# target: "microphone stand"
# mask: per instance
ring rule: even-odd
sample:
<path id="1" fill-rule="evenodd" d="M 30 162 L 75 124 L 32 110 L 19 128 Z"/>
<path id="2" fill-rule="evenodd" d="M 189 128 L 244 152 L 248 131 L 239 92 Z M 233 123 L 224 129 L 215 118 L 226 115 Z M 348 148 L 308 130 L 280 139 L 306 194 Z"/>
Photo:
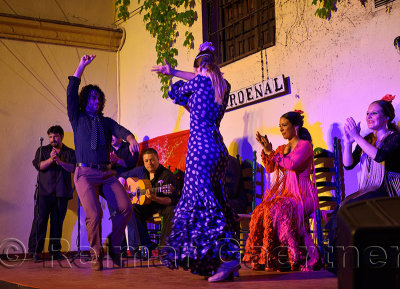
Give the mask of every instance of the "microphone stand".
<path id="1" fill-rule="evenodd" d="M 39 167 L 35 189 L 34 202 L 34 217 L 36 230 L 35 235 L 35 247 L 34 258 L 34 262 L 38 262 L 38 255 L 37 257 L 38 252 L 35 251 L 37 251 L 38 243 L 39 217 L 39 194 L 40 174 L 40 164 L 42 155 L 43 137 L 40 137 L 40 141 L 39 158 Z"/>
<path id="2" fill-rule="evenodd" d="M 78 201 L 77 216 L 78 224 L 77 241 L 77 253 L 73 256 L 72 256 L 71 260 L 72 264 L 76 259 L 80 259 L 83 257 L 85 257 L 87 261 L 88 260 L 88 256 L 83 255 L 81 250 L 80 241 L 80 226 L 81 228 L 80 219 L 80 205 L 81 207 L 79 196 L 78 197 Z"/>

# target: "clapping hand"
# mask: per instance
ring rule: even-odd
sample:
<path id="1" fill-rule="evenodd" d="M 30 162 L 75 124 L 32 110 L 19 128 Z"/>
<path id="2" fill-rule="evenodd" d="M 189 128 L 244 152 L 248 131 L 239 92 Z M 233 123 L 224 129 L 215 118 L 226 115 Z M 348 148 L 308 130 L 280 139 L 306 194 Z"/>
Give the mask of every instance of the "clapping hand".
<path id="1" fill-rule="evenodd" d="M 55 148 L 53 148 L 50 154 L 50 156 L 53 162 L 56 162 L 57 165 L 60 165 L 61 161 Z"/>
<path id="2" fill-rule="evenodd" d="M 168 75 L 172 75 L 172 69 L 168 62 L 167 62 L 165 58 L 164 61 L 165 65 L 161 66 L 153 66 L 151 70 L 153 72 L 155 72 L 159 74 Z"/>
<path id="3" fill-rule="evenodd" d="M 350 136 L 349 131 L 349 129 L 346 123 L 344 126 L 344 142 L 348 144 L 352 144 L 354 142 L 354 138 Z"/>
<path id="4" fill-rule="evenodd" d="M 346 122 L 344 126 L 345 137 L 345 141 L 348 143 L 350 143 L 354 142 L 354 138 L 360 135 L 361 128 L 360 127 L 360 122 L 356 123 L 354 119 L 350 117 L 346 119 Z"/>
<path id="5" fill-rule="evenodd" d="M 265 153 L 268 154 L 272 152 L 272 146 L 271 142 L 269 142 L 267 135 L 262 136 L 257 130 L 256 137 L 256 139 L 262 146 Z"/>

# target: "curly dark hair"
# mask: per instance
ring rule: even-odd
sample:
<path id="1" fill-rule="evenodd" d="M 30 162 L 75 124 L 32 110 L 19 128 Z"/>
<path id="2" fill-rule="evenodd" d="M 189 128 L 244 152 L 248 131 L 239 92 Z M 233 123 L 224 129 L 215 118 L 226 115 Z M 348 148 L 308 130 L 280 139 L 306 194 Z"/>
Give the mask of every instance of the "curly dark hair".
<path id="1" fill-rule="evenodd" d="M 102 113 L 105 105 L 105 101 L 106 101 L 104 92 L 96 85 L 88 84 L 90 85 L 83 86 L 79 95 L 79 108 L 81 112 L 85 112 L 86 111 L 86 107 L 90 97 L 90 93 L 93 91 L 97 92 L 100 96 L 101 103 L 99 112 Z"/>
<path id="2" fill-rule="evenodd" d="M 58 125 L 53 125 L 55 126 L 51 126 L 47 131 L 47 134 L 50 135 L 51 133 L 54 134 L 59 134 L 60 136 L 64 136 L 64 131 L 62 127 Z"/>
<path id="3" fill-rule="evenodd" d="M 286 113 L 281 116 L 282 117 L 288 120 L 293 126 L 297 126 L 299 127 L 298 131 L 298 135 L 300 139 L 309 141 L 312 145 L 312 139 L 311 135 L 307 129 L 303 127 L 304 121 L 303 122 L 304 117 L 299 112 L 291 111 Z"/>

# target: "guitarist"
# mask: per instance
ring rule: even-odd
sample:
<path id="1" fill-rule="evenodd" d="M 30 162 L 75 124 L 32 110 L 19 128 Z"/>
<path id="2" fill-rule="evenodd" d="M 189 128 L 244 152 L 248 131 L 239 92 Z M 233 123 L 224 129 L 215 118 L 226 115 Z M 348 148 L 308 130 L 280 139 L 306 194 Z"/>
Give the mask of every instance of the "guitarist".
<path id="1" fill-rule="evenodd" d="M 159 213 L 163 218 L 163 225 L 161 233 L 161 237 L 160 246 L 165 245 L 166 239 L 170 234 L 175 205 L 177 204 L 180 195 L 175 191 L 176 185 L 176 180 L 174 174 L 168 169 L 159 163 L 159 159 L 157 151 L 152 148 L 148 148 L 143 151 L 143 158 L 144 166 L 137 167 L 120 175 L 120 179 L 121 183 L 125 184 L 125 179 L 129 177 L 150 180 L 152 188 L 163 186 L 171 184 L 174 191 L 169 195 L 150 194 L 150 190 L 146 192 L 146 196 L 151 199 L 151 203 L 147 205 L 140 205 L 134 204 L 134 209 L 128 224 L 128 235 L 129 249 L 133 255 L 136 248 L 140 245 L 148 248 L 149 254 L 157 246 L 150 239 L 147 229 L 146 221 L 154 215 L 152 214 Z"/>

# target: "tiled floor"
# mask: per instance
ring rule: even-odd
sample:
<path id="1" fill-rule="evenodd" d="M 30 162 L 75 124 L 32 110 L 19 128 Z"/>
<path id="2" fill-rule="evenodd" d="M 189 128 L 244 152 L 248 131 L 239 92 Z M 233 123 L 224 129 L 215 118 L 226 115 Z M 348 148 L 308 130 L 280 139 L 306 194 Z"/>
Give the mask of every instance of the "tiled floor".
<path id="1" fill-rule="evenodd" d="M 65 260 L 61 262 L 49 261 L 37 263 L 26 261 L 20 264 L 11 262 L 12 267 L 0 266 L 0 279 L 10 282 L 38 288 L 121 288 L 146 288 L 151 289 L 174 288 L 194 288 L 198 289 L 214 287 L 223 288 L 237 288 L 256 289 L 267 288 L 298 289 L 302 288 L 307 289 L 319 288 L 328 289 L 337 289 L 337 277 L 325 271 L 311 272 L 295 272 L 285 273 L 253 271 L 243 266 L 240 272 L 240 277 L 233 282 L 214 283 L 210 284 L 202 277 L 180 270 L 170 270 L 160 265 L 159 261 L 155 260 L 149 263 L 142 263 L 143 267 L 129 259 L 127 267 L 120 269 L 112 269 L 110 260 L 104 262 L 105 270 L 98 272 L 93 272 L 89 264 L 83 260 L 76 260 L 72 263 Z"/>

